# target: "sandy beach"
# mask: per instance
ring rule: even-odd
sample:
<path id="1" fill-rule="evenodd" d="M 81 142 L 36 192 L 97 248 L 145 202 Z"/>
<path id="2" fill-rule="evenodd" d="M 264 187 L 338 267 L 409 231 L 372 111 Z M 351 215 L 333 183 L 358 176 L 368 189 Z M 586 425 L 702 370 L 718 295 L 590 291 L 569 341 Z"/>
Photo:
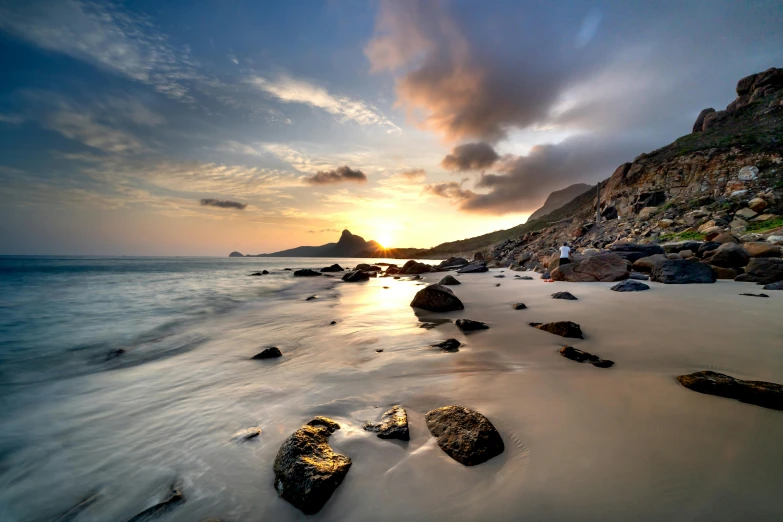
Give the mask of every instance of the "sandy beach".
<path id="1" fill-rule="evenodd" d="M 456 275 L 463 284 L 450 287 L 466 306 L 460 312 L 432 313 L 409 307 L 413 294 L 449 273 L 424 273 L 421 281 L 377 277 L 355 285 L 324 277 L 298 279 L 272 298 L 258 299 L 185 328 L 182 333 L 202 339 L 194 347 L 162 357 L 116 364 L 113 369 L 25 387 L 7 401 L 20 405 L 3 423 L 3 442 L 10 448 L 1 478 L 3 520 L 51 520 L 93 493 L 101 497 L 79 515 L 78 521 L 127 520 L 154 503 L 172 482 L 178 484 L 187 500 L 158 519 L 167 521 L 220 520 L 489 520 L 603 521 L 608 520 L 780 520 L 783 453 L 777 450 L 783 427 L 783 412 L 693 392 L 677 384 L 675 375 L 708 369 L 742 378 L 783 382 L 781 298 L 774 290 L 767 299 L 737 295 L 760 290 L 756 285 L 726 281 L 703 285 L 651 285 L 650 291 L 627 293 L 610 292 L 611 283 L 546 283 L 536 274 L 493 269 L 486 273 Z M 322 510 L 311 518 L 276 496 L 272 463 L 283 440 L 317 414 L 330 417 L 342 426 L 330 439 L 331 446 L 354 461 L 346 478 Z M 444 454 L 426 428 L 424 413 L 454 403 L 486 414 L 505 442 L 505 453 L 479 465 L 467 468 Z M 407 408 L 411 441 L 383 440 L 361 428 L 396 403 Z M 586 339 L 566 339 L 529 327 L 528 322 L 573 321 L 581 325 Z M 557 352 L 564 343 L 616 362 L 606 370 L 566 359 Z M 490 329 L 464 334 L 451 322 L 462 317 L 486 322 Z M 283 357 L 259 362 L 249 359 L 266 346 L 279 346 Z M 232 434 L 247 427 L 259 427 L 262 435 L 245 443 L 232 440 Z M 444 353 L 430 345 L 452 337 L 464 343 L 456 353 Z M 553 300 L 549 294 L 565 290 L 577 296 L 577 301 Z M 429 330 L 421 325 L 432 321 L 448 320 Z M 514 280 L 516 274 L 534 276 L 534 280 Z M 53 493 L 33 502 L 41 489 Z M 511 309 L 518 301 L 527 304 L 526 310 Z"/>

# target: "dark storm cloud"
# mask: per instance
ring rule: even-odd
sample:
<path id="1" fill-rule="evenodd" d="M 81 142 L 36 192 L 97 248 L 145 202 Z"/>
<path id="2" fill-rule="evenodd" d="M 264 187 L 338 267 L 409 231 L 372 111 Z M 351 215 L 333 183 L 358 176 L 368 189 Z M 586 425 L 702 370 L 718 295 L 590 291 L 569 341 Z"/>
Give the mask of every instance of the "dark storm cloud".
<path id="1" fill-rule="evenodd" d="M 244 210 L 248 205 L 243 203 L 228 200 L 208 199 L 201 199 L 199 203 L 203 206 L 209 206 L 218 208 L 231 209 Z"/>
<path id="2" fill-rule="evenodd" d="M 527 212 L 538 207 L 550 192 L 577 182 L 593 183 L 610 175 L 616 166 L 688 133 L 699 111 L 708 106 L 724 108 L 734 97 L 734 87 L 740 78 L 773 66 L 783 67 L 783 11 L 778 0 L 759 1 L 752 5 L 728 0 L 642 3 L 609 0 L 596 7 L 595 2 L 516 3 L 501 12 L 473 2 L 442 2 L 423 0 L 383 3 L 376 22 L 375 36 L 364 49 L 374 72 L 389 71 L 395 75 L 397 104 L 407 110 L 409 118 L 447 141 L 477 140 L 501 150 L 504 138 L 557 143 L 537 145 L 527 157 L 507 156 L 493 164 L 493 173 L 482 176 L 473 188 L 462 184 L 430 185 L 426 192 L 456 200 L 463 211 L 489 213 Z M 471 163 L 460 163 L 454 152 L 441 163 L 446 169 L 467 170 Z M 520 139 L 514 131 L 524 131 Z"/>
<path id="3" fill-rule="evenodd" d="M 322 184 L 332 184 L 344 182 L 354 182 L 363 183 L 367 181 L 367 177 L 361 170 L 354 170 L 347 166 L 341 166 L 334 170 L 328 171 L 320 171 L 305 180 L 308 183 L 317 185 Z"/>
<path id="4" fill-rule="evenodd" d="M 461 171 L 482 170 L 492 166 L 500 157 L 490 144 L 482 142 L 476 143 L 469 143 L 457 146 L 442 160 L 441 165 L 444 169 L 455 171 Z"/>

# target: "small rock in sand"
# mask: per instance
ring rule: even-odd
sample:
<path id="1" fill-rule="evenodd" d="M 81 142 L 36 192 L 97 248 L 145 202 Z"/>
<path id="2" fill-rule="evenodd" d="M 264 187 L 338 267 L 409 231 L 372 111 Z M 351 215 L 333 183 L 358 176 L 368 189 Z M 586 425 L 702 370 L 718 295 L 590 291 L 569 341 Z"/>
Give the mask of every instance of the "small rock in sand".
<path id="1" fill-rule="evenodd" d="M 385 350 L 383 349 L 376 349 L 374 350 L 378 353 L 381 353 Z"/>
<path id="2" fill-rule="evenodd" d="M 439 348 L 443 351 L 448 352 L 455 352 L 459 351 L 459 347 L 461 344 L 457 339 L 451 338 L 436 344 L 431 345 L 432 347 Z"/>
<path id="3" fill-rule="evenodd" d="M 425 417 L 428 429 L 436 439 L 439 446 L 445 453 L 458 462 L 466 466 L 478 465 L 504 452 L 504 444 L 502 438 L 490 421 L 481 413 L 459 406 L 454 405 L 435 409 L 428 412 Z"/>
<path id="4" fill-rule="evenodd" d="M 701 393 L 734 399 L 743 402 L 777 410 L 783 410 L 783 385 L 761 381 L 745 381 L 723 374 L 711 371 L 701 371 L 690 374 L 677 376 L 677 381 L 685 387 Z"/>
<path id="5" fill-rule="evenodd" d="M 759 297 L 766 298 L 770 297 L 766 294 L 762 293 L 757 294 L 749 293 L 741 293 L 738 295 L 742 296 L 746 296 Z"/>
<path id="6" fill-rule="evenodd" d="M 572 300 L 576 300 L 578 299 L 569 292 L 566 291 L 562 292 L 556 292 L 550 296 L 554 299 Z"/>
<path id="7" fill-rule="evenodd" d="M 529 323 L 529 325 L 538 329 L 541 330 L 568 338 L 576 338 L 583 339 L 583 334 L 579 324 L 569 321 L 558 321 L 560 322 L 544 323 Z"/>
<path id="8" fill-rule="evenodd" d="M 495 278 L 503 278 L 506 276 L 501 274 L 499 275 L 492 276 Z"/>
<path id="9" fill-rule="evenodd" d="M 410 440 L 407 416 L 405 409 L 401 406 L 397 405 L 384 413 L 380 423 L 373 423 L 367 422 L 364 426 L 364 430 L 375 432 L 379 438 L 386 439 L 396 439 L 406 441 Z"/>
<path id="10" fill-rule="evenodd" d="M 523 303 L 517 303 L 511 306 L 515 310 L 520 310 L 525 309 L 527 308 L 525 304 Z"/>
<path id="11" fill-rule="evenodd" d="M 232 435 L 231 439 L 235 441 L 245 441 L 253 439 L 257 437 L 261 434 L 261 429 L 257 427 L 250 427 L 237 432 Z"/>
<path id="12" fill-rule="evenodd" d="M 310 296 L 306 298 L 306 301 L 317 299 L 319 297 L 316 295 L 312 295 L 314 296 Z"/>
<path id="13" fill-rule="evenodd" d="M 636 280 L 628 279 L 611 287 L 610 290 L 620 292 L 635 292 L 647 290 L 651 288 L 646 284 Z"/>
<path id="14" fill-rule="evenodd" d="M 764 291 L 765 290 L 783 290 L 783 281 L 781 281 L 774 283 L 770 283 L 763 286 Z"/>
<path id="15" fill-rule="evenodd" d="M 439 283 L 441 285 L 459 285 L 462 283 L 454 277 L 450 275 L 446 275 Z"/>
<path id="16" fill-rule="evenodd" d="M 329 437 L 341 426 L 330 419 L 323 417 L 316 417 L 296 431 L 283 442 L 274 461 L 275 487 L 278 495 L 306 514 L 315 514 L 323 507 L 346 476 L 352 463 L 348 456 L 335 453 L 329 444 Z"/>
<path id="17" fill-rule="evenodd" d="M 533 278 L 529 276 L 516 276 L 516 279 L 521 280 L 533 280 Z"/>
<path id="18" fill-rule="evenodd" d="M 337 324 L 337 321 L 334 321 L 334 320 L 330 322 L 330 325 L 334 325 Z"/>
<path id="19" fill-rule="evenodd" d="M 478 330 L 489 329 L 489 327 L 486 323 L 478 321 L 466 319 L 458 319 L 455 323 L 458 328 L 463 332 L 470 331 L 474 331 Z"/>
<path id="20" fill-rule="evenodd" d="M 501 285 L 502 284 L 499 283 L 495 284 L 495 287 L 500 287 Z"/>
<path id="21" fill-rule="evenodd" d="M 614 362 L 609 360 L 604 360 L 597 356 L 581 350 L 568 346 L 563 346 L 559 352 L 564 357 L 580 363 L 585 362 L 589 362 L 595 366 L 601 368 L 608 368 L 614 365 Z"/>
<path id="22" fill-rule="evenodd" d="M 276 347 L 270 347 L 266 349 L 252 357 L 253 360 L 267 359 L 272 358 L 277 358 L 282 356 L 281 351 Z"/>

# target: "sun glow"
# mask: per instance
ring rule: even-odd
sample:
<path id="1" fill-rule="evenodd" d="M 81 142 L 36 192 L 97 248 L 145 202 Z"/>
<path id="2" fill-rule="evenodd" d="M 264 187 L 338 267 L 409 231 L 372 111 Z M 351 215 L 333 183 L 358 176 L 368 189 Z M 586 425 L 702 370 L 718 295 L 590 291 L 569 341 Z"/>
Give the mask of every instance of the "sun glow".
<path id="1" fill-rule="evenodd" d="M 389 248 L 391 245 L 391 237 L 388 233 L 384 232 L 379 232 L 381 233 L 378 233 L 375 239 L 381 246 L 385 248 Z"/>

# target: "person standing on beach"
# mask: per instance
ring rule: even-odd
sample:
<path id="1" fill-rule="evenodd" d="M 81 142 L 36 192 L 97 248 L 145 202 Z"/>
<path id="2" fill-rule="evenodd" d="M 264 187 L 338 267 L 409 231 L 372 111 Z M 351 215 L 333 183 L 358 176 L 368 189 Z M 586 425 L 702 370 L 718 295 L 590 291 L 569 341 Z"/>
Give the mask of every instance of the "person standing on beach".
<path id="1" fill-rule="evenodd" d="M 559 248 L 560 252 L 560 256 L 559 265 L 564 265 L 570 263 L 570 255 L 571 249 L 567 245 L 567 243 L 563 243 L 563 246 Z"/>

